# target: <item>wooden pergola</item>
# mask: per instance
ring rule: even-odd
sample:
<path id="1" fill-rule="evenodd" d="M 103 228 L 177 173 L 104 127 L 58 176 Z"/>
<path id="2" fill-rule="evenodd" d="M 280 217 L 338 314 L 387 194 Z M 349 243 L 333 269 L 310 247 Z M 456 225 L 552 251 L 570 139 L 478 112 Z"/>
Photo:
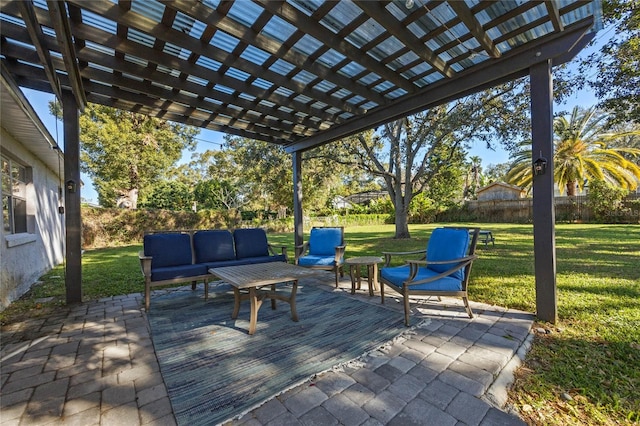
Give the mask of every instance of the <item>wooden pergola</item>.
<path id="1" fill-rule="evenodd" d="M 569 61 L 590 41 L 601 23 L 599 0 L 492 1 L 484 0 L 408 0 L 394 1 L 346 0 L 230 1 L 208 0 L 2 0 L 0 20 L 2 75 L 22 87 L 54 93 L 62 101 L 64 118 L 66 259 L 67 303 L 81 301 L 81 237 L 80 192 L 74 188 L 80 180 L 78 115 L 88 101 L 182 123 L 281 145 L 293 156 L 295 244 L 303 242 L 301 152 L 522 76 L 530 75 L 533 150 L 550 159 L 553 155 L 551 68 Z M 541 320 L 556 322 L 555 240 L 552 163 L 546 173 L 534 179 L 534 235 L 537 314 Z"/>

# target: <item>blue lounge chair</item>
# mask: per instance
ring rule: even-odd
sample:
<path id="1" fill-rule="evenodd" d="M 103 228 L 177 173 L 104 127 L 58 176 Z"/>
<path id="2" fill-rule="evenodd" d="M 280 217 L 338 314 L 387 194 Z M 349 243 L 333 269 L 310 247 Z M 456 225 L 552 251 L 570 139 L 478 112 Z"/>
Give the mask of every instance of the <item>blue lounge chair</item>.
<path id="1" fill-rule="evenodd" d="M 295 265 L 317 269 L 331 270 L 335 272 L 335 284 L 338 288 L 339 276 L 344 276 L 343 267 L 345 247 L 344 240 L 344 231 L 343 227 L 313 227 L 311 230 L 309 240 L 301 246 L 296 246 Z"/>
<path id="2" fill-rule="evenodd" d="M 384 304 L 384 289 L 385 285 L 402 295 L 404 300 L 405 325 L 409 326 L 410 322 L 409 317 L 410 309 L 409 296 L 439 296 L 453 296 L 462 298 L 469 317 L 474 317 L 468 302 L 467 291 L 470 272 L 473 261 L 477 258 L 475 251 L 479 232 L 479 228 L 436 228 L 431 235 L 426 250 L 407 252 L 384 252 L 385 260 L 385 265 L 380 271 L 381 293 L 381 300 Z M 421 253 L 425 255 L 419 260 L 408 260 L 404 266 L 389 267 L 393 255 L 416 255 Z"/>

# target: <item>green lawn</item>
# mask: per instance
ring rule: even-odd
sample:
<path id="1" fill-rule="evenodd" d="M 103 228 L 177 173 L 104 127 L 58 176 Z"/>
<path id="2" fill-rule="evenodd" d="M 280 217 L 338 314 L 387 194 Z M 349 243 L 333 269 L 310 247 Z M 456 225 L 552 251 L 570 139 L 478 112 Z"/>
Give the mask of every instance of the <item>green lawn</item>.
<path id="1" fill-rule="evenodd" d="M 633 424 L 640 420 L 640 225 L 557 225 L 556 231 L 559 324 L 536 324 L 551 332 L 537 335 L 524 367 L 520 369 L 510 399 L 523 417 L 531 424 Z M 495 246 L 479 246 L 479 259 L 474 263 L 469 291 L 471 300 L 520 310 L 535 311 L 535 288 L 532 225 L 482 224 L 481 228 L 492 230 L 496 239 Z M 83 296 L 87 299 L 144 291 L 137 258 L 138 245 L 86 251 L 83 257 Z M 347 256 L 376 255 L 383 251 L 401 251 L 424 248 L 431 230 L 437 225 L 411 225 L 412 240 L 393 241 L 393 225 L 346 227 Z M 25 315 L 33 316 L 48 312 L 64 300 L 64 268 L 59 266 L 42 278 L 43 284 L 34 288 L 30 294 L 0 314 L 0 321 L 6 323 Z M 289 245 L 289 257 L 293 257 L 293 235 L 288 234 L 269 234 L 270 242 Z M 55 296 L 53 301 L 43 302 L 36 299 Z M 561 397 L 565 393 L 571 396 L 571 401 Z"/>

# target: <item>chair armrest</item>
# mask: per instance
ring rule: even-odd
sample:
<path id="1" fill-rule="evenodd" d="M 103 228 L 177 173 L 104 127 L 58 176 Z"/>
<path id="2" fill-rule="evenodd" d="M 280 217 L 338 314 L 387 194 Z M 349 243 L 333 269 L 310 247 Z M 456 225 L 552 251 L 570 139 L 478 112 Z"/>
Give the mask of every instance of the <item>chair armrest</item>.
<path id="1" fill-rule="evenodd" d="M 346 246 L 347 245 L 343 245 L 341 246 L 336 246 L 335 249 L 335 261 L 338 262 L 341 260 L 345 252 Z"/>
<path id="2" fill-rule="evenodd" d="M 280 249 L 280 254 L 284 255 L 286 263 L 287 262 L 288 262 L 287 250 L 287 246 L 283 245 L 276 245 L 269 243 L 268 244 L 268 248 L 270 252 L 272 255 L 276 255 L 276 249 Z"/>
<path id="3" fill-rule="evenodd" d="M 426 250 L 416 250 L 416 251 L 394 252 L 382 252 L 382 255 L 383 253 L 385 259 L 383 268 L 384 267 L 388 267 L 390 265 L 392 256 L 403 256 L 410 255 L 423 254 L 423 259 L 426 255 Z"/>
<path id="4" fill-rule="evenodd" d="M 296 246 L 294 247 L 295 253 L 295 264 L 299 263 L 298 262 L 298 258 L 302 256 L 308 251 L 309 247 L 309 244 L 310 243 L 306 242 L 301 245 Z"/>
<path id="5" fill-rule="evenodd" d="M 439 264 L 441 265 L 446 264 L 459 263 L 466 262 L 470 260 L 474 260 L 478 258 L 477 254 L 465 257 L 442 261 L 438 261 L 416 260 L 407 260 L 406 263 L 408 264 L 425 265 L 423 266 L 430 265 Z"/>
<path id="6" fill-rule="evenodd" d="M 406 262 L 410 267 L 410 273 L 408 281 L 406 284 L 408 286 L 419 285 L 431 282 L 450 275 L 455 272 L 465 267 L 470 263 L 477 259 L 478 255 L 473 255 L 445 261 L 440 261 L 410 260 Z M 417 281 L 412 281 L 418 271 L 419 266 L 425 266 L 429 264 L 451 264 L 455 262 L 455 266 L 435 276 L 425 279 Z"/>
<path id="7" fill-rule="evenodd" d="M 151 277 L 151 267 L 152 257 L 150 256 L 145 256 L 144 251 L 140 251 L 138 255 L 140 262 L 141 270 L 143 274 L 143 276 L 147 277 Z"/>

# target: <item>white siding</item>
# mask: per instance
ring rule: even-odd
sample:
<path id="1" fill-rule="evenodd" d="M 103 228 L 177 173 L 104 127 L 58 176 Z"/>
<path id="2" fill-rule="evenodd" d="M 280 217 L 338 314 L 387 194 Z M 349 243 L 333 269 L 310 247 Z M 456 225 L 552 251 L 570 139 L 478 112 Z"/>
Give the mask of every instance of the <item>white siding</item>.
<path id="1" fill-rule="evenodd" d="M 27 188 L 27 234 L 3 234 L 0 248 L 0 309 L 4 309 L 12 302 L 28 291 L 38 278 L 63 260 L 64 252 L 64 216 L 57 211 L 60 204 L 58 171 L 51 170 L 21 143 L 17 140 L 2 127 L 0 135 L 0 146 L 4 155 L 22 164 L 31 170 L 26 174 L 31 178 Z"/>

